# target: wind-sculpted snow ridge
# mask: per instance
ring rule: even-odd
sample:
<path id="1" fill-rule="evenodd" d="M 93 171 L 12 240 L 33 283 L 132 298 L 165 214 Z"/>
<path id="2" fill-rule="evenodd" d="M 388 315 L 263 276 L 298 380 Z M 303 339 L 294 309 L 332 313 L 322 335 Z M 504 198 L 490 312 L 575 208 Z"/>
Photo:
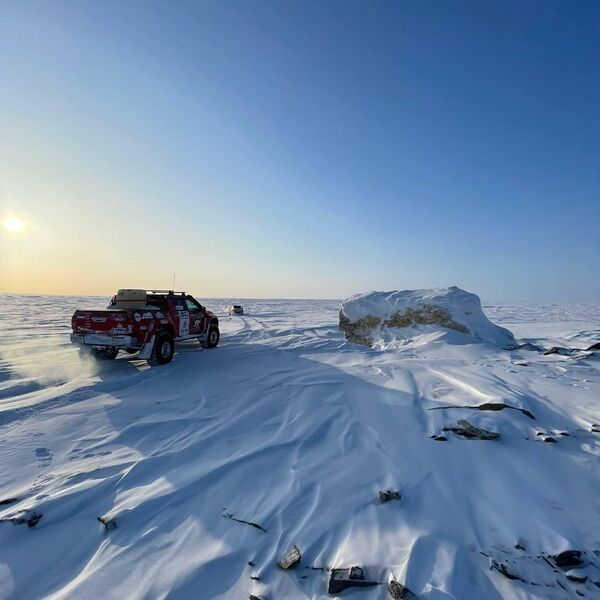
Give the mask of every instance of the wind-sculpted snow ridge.
<path id="1" fill-rule="evenodd" d="M 330 598 L 376 600 L 402 597 L 426 600 L 556 600 L 600 597 L 600 374 L 596 353 L 579 358 L 482 343 L 438 343 L 439 331 L 404 352 L 376 350 L 346 341 L 337 324 L 339 301 L 241 301 L 247 315 L 227 316 L 227 306 L 240 299 L 202 300 L 220 319 L 223 337 L 217 350 L 205 350 L 195 342 L 178 345 L 173 363 L 154 369 L 130 355 L 90 366 L 68 343 L 70 316 L 76 306 L 103 306 L 106 299 L 0 296 L 0 600 L 128 598 L 301 600 Z M 566 321 L 540 320 L 536 329 L 559 346 L 590 346 L 599 311 L 574 314 L 565 306 Z M 494 317 L 512 330 L 515 307 L 495 304 Z M 536 323 L 520 322 L 521 339 L 544 346 L 534 334 Z M 528 308 L 528 319 L 544 313 Z M 470 337 L 449 328 L 450 336 Z"/>
<path id="2" fill-rule="evenodd" d="M 465 343 L 469 341 L 479 341 L 492 343 L 502 347 L 515 342 L 511 332 L 492 323 L 484 314 L 478 296 L 454 286 L 446 288 L 384 292 L 371 292 L 355 295 L 345 300 L 342 304 L 339 315 L 339 325 L 349 341 L 370 346 L 380 345 L 390 349 L 390 344 L 399 341 L 403 344 L 414 342 L 417 336 L 428 334 L 422 341 L 432 341 L 432 333 L 440 333 L 448 340 Z M 458 332 L 464 336 L 451 335 L 450 332 Z"/>

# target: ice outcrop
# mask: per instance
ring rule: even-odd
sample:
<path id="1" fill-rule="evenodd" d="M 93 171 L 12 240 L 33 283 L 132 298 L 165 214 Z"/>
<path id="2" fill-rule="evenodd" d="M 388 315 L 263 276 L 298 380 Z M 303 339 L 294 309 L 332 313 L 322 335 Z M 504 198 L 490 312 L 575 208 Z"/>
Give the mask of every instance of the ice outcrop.
<path id="1" fill-rule="evenodd" d="M 514 338 L 511 332 L 492 323 L 483 312 L 479 297 L 454 286 L 446 288 L 381 292 L 371 292 L 355 295 L 343 301 L 339 315 L 339 326 L 349 341 L 370 346 L 395 339 L 411 339 L 420 334 L 432 332 L 450 333 L 450 330 L 470 337 L 472 341 L 482 341 L 492 343 L 503 347 L 514 343 Z"/>

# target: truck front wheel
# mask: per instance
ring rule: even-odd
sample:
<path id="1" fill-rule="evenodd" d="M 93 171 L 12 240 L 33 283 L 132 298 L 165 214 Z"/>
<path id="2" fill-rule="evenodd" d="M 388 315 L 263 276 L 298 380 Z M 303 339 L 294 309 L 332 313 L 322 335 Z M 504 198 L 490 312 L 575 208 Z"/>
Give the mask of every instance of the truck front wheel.
<path id="1" fill-rule="evenodd" d="M 164 332 L 157 335 L 153 349 L 151 358 L 149 362 L 161 365 L 171 362 L 174 354 L 174 339 L 168 332 Z"/>
<path id="2" fill-rule="evenodd" d="M 209 328 L 206 341 L 204 344 L 204 347 L 209 348 L 214 348 L 218 345 L 220 338 L 220 333 L 218 327 L 215 325 L 211 325 Z"/>

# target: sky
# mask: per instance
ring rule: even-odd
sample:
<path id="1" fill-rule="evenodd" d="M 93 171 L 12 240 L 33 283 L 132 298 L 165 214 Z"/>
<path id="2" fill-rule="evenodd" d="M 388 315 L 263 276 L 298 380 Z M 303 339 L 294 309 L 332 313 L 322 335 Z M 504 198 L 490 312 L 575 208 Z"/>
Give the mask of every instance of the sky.
<path id="1" fill-rule="evenodd" d="M 0 220 L 0 292 L 109 295 L 124 287 L 173 287 L 204 297 L 342 298 L 361 291 L 423 288 L 457 285 L 490 300 L 537 302 L 600 301 L 600 3 L 596 1 L 331 1 L 51 1 L 3 0 L 0 11 Z"/>

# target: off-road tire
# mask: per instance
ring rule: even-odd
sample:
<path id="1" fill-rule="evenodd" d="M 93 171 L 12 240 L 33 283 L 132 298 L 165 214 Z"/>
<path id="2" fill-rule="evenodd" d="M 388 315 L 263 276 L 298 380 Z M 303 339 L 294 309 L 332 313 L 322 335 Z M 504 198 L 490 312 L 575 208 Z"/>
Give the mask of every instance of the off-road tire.
<path id="1" fill-rule="evenodd" d="M 97 359 L 102 360 L 112 360 L 116 358 L 120 349 L 113 347 L 106 347 L 101 349 L 95 348 L 91 348 L 91 356 Z"/>
<path id="2" fill-rule="evenodd" d="M 214 348 L 218 345 L 220 338 L 220 333 L 219 328 L 215 325 L 210 325 L 207 335 L 207 338 L 203 345 L 206 348 Z"/>
<path id="3" fill-rule="evenodd" d="M 175 349 L 173 336 L 167 332 L 161 332 L 156 337 L 151 356 L 148 362 L 153 365 L 163 365 L 171 362 Z"/>

